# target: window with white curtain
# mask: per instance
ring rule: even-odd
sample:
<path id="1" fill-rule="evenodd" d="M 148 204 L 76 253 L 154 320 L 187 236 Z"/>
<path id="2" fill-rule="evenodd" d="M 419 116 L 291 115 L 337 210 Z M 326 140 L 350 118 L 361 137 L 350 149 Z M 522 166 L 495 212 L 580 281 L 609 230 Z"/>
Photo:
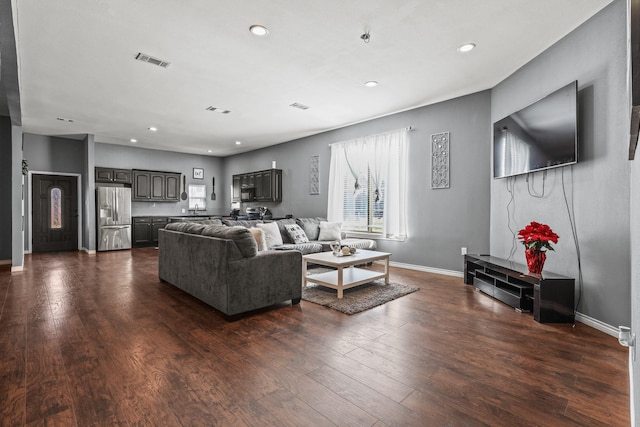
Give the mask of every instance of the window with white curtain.
<path id="1" fill-rule="evenodd" d="M 387 238 L 406 239 L 406 188 L 408 129 L 399 130 L 337 143 L 331 145 L 330 174 L 328 196 L 328 221 L 342 222 L 342 231 L 371 234 Z"/>

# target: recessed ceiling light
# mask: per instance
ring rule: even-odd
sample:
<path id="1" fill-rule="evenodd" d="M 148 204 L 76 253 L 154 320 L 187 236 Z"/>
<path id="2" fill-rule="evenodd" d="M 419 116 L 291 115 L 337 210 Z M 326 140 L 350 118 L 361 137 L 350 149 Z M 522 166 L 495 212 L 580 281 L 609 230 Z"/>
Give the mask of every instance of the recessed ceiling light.
<path id="1" fill-rule="evenodd" d="M 207 150 L 208 153 L 212 153 L 212 150 Z"/>
<path id="2" fill-rule="evenodd" d="M 378 82 L 376 81 L 368 81 L 363 84 L 367 87 L 374 87 L 378 85 Z"/>
<path id="3" fill-rule="evenodd" d="M 152 126 L 147 129 L 152 132 L 156 132 L 158 129 L 155 127 Z"/>
<path id="4" fill-rule="evenodd" d="M 461 45 L 457 50 L 462 53 L 468 52 L 474 49 L 477 46 L 473 43 L 468 43 Z"/>
<path id="5" fill-rule="evenodd" d="M 137 143 L 138 142 L 137 139 L 132 139 L 134 138 L 130 139 L 130 142 L 133 143 Z"/>
<path id="6" fill-rule="evenodd" d="M 241 145 L 241 141 L 235 141 L 235 145 Z"/>
<path id="7" fill-rule="evenodd" d="M 269 32 L 267 28 L 261 25 L 252 25 L 249 29 L 251 33 L 257 36 L 263 37 L 268 35 Z"/>

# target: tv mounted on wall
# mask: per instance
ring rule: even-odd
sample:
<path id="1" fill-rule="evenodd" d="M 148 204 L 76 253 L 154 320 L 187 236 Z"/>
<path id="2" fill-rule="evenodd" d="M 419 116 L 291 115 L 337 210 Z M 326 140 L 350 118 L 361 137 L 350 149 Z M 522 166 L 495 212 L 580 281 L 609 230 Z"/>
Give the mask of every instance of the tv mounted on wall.
<path id="1" fill-rule="evenodd" d="M 578 135 L 577 128 L 578 124 L 577 103 L 577 80 L 569 84 L 520 110 L 494 123 L 493 164 L 494 178 L 501 178 L 533 172 L 578 163 Z"/>

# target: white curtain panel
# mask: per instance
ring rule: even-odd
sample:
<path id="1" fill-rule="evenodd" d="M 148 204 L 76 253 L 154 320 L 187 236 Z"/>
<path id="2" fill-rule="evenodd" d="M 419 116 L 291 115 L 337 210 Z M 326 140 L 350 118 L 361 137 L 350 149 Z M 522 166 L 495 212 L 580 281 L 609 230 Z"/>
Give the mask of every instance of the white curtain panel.
<path id="1" fill-rule="evenodd" d="M 344 178 L 353 169 L 356 173 L 365 172 L 369 168 L 376 184 L 385 183 L 384 212 L 384 219 L 383 236 L 394 238 L 406 238 L 407 216 L 406 207 L 407 201 L 408 129 L 399 130 L 336 143 L 331 145 L 331 154 L 328 196 L 328 221 L 343 222 L 343 204 Z"/>

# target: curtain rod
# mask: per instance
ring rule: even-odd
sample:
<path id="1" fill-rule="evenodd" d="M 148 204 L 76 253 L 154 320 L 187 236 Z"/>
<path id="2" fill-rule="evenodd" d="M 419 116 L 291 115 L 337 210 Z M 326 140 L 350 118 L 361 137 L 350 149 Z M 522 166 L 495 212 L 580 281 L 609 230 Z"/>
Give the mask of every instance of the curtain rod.
<path id="1" fill-rule="evenodd" d="M 396 132 L 400 130 L 412 131 L 413 127 L 412 126 L 408 126 L 408 127 L 392 130 L 375 134 L 371 134 L 363 137 L 359 137 L 353 138 L 351 139 L 356 139 L 365 138 L 378 135 L 382 135 L 393 132 Z M 330 146 L 348 141 L 350 140 L 343 140 L 345 141 L 341 141 L 333 143 L 327 144 Z"/>

